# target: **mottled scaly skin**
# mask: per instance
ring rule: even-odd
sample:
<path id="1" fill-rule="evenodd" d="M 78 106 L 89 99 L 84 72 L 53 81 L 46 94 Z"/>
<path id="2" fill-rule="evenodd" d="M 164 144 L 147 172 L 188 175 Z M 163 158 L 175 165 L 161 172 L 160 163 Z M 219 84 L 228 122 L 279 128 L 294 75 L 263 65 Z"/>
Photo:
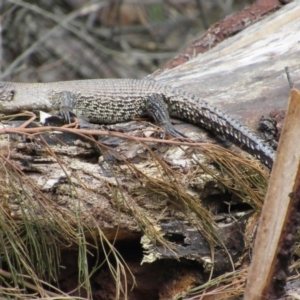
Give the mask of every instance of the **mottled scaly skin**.
<path id="1" fill-rule="evenodd" d="M 117 123 L 131 120 L 135 117 L 145 116 L 154 114 L 149 112 L 149 101 L 153 109 L 159 113 L 168 121 L 169 116 L 162 113 L 166 107 L 170 116 L 182 119 L 202 127 L 222 136 L 253 155 L 271 169 L 275 155 L 274 151 L 260 138 L 233 119 L 197 96 L 179 89 L 157 82 L 149 80 L 121 79 L 97 79 L 93 80 L 83 80 L 48 83 L 22 83 L 0 82 L 0 113 L 13 113 L 22 110 L 58 110 L 67 92 L 71 93 L 75 100 L 73 112 L 96 123 Z"/>

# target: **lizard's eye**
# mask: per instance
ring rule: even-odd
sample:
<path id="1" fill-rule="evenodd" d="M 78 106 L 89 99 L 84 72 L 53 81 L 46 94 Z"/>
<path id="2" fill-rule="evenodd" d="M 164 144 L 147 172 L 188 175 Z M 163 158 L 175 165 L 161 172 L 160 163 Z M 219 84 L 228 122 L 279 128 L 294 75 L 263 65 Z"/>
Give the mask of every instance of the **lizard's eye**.
<path id="1" fill-rule="evenodd" d="M 11 100 L 15 94 L 15 92 L 16 91 L 12 90 L 10 92 Z"/>

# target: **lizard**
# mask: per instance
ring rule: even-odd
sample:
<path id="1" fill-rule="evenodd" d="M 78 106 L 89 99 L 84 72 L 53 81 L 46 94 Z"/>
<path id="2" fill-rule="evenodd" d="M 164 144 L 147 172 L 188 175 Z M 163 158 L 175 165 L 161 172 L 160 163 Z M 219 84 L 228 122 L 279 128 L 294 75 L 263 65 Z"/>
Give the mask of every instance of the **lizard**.
<path id="1" fill-rule="evenodd" d="M 167 133 L 176 137 L 185 137 L 174 128 L 170 121 L 170 117 L 178 118 L 194 124 L 223 137 L 260 160 L 266 166 L 271 169 L 275 158 L 275 151 L 258 136 L 234 119 L 198 96 L 179 88 L 152 80 L 134 79 L 88 79 L 84 80 L 65 81 L 45 83 L 30 83 L 0 82 L 0 113 L 8 114 L 19 112 L 23 110 L 41 110 L 48 111 L 61 109 L 67 98 L 72 98 L 71 109 L 75 114 L 87 119 L 93 123 L 111 124 L 129 121 L 136 117 L 150 116 Z"/>

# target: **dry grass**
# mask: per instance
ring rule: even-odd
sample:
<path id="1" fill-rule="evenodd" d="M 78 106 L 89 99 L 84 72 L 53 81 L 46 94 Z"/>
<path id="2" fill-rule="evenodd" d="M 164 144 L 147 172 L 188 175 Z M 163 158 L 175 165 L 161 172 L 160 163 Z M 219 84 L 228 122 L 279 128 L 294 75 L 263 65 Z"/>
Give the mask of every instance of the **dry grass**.
<path id="1" fill-rule="evenodd" d="M 39 142 L 40 146 L 47 155 L 55 159 L 68 178 L 69 194 L 74 196 L 73 213 L 58 206 L 55 201 L 46 197 L 40 189 L 10 158 L 9 150 L 4 148 L 1 154 L 2 183 L 1 188 L 2 199 L 1 203 L 0 218 L 2 231 L 1 238 L 1 254 L 3 263 L 2 276 L 3 280 L 0 294 L 10 297 L 27 298 L 28 289 L 32 291 L 32 297 L 48 297 L 60 295 L 69 296 L 50 284 L 56 281 L 59 271 L 61 250 L 71 247 L 77 248 L 80 254 L 78 263 L 79 269 L 78 288 L 83 288 L 91 298 L 90 276 L 105 262 L 99 260 L 92 270 L 88 269 L 87 260 L 91 247 L 105 254 L 105 261 L 108 265 L 116 284 L 117 298 L 122 294 L 126 296 L 126 276 L 131 273 L 126 268 L 126 264 L 113 245 L 102 232 L 96 221 L 88 224 L 82 220 L 82 202 L 78 202 L 76 194 L 76 186 L 80 181 L 70 177 L 68 167 L 43 139 L 42 134 L 54 132 L 73 132 L 100 147 L 106 147 L 95 141 L 92 136 L 108 135 L 132 140 L 142 145 L 149 154 L 155 165 L 155 177 L 141 169 L 114 150 L 109 150 L 125 162 L 126 168 L 118 167 L 115 177 L 117 184 L 112 190 L 113 201 L 121 206 L 125 206 L 136 222 L 153 244 L 161 244 L 173 251 L 173 245 L 156 229 L 160 219 L 154 221 L 136 203 L 139 198 L 149 199 L 154 197 L 169 203 L 184 214 L 186 219 L 197 228 L 210 244 L 213 259 L 214 246 L 218 245 L 222 247 L 223 243 L 216 230 L 217 226 L 214 222 L 211 215 L 196 198 L 188 193 L 187 186 L 194 178 L 204 173 L 208 174 L 222 184 L 227 190 L 241 198 L 256 210 L 260 209 L 267 183 L 268 174 L 252 161 L 246 160 L 232 152 L 217 146 L 172 140 L 162 140 L 150 138 L 138 138 L 115 132 L 105 132 L 97 130 L 80 130 L 69 126 L 63 127 L 46 127 L 30 128 L 20 127 L 0 130 L 0 134 L 13 134 L 26 135 Z M 148 144 L 154 142 L 180 148 L 189 162 L 193 164 L 194 171 L 187 174 L 173 170 Z M 20 208 L 20 220 L 16 221 L 8 212 L 6 202 L 14 198 Z M 133 187 L 133 196 L 129 197 L 125 190 L 126 185 Z M 125 186 L 119 179 L 120 171 L 126 179 Z M 209 168 L 205 161 L 210 161 L 214 168 Z M 229 280 L 226 276 L 220 278 L 220 282 Z M 20 289 L 12 290 L 15 285 Z M 207 283 L 213 286 L 215 281 Z M 194 291 L 199 292 L 202 288 Z"/>

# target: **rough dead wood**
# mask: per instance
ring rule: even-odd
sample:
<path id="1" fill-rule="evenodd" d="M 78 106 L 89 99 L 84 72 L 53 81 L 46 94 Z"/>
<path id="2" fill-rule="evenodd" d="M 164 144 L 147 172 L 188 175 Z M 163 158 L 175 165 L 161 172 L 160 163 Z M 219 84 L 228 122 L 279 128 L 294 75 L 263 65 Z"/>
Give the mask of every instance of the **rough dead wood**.
<path id="1" fill-rule="evenodd" d="M 277 109 L 285 109 L 289 98 L 289 88 L 284 69 L 288 65 L 296 87 L 300 85 L 298 61 L 299 53 L 299 1 L 294 1 L 234 36 L 224 41 L 209 51 L 174 69 L 166 70 L 154 79 L 186 89 L 201 96 L 205 99 L 227 112 L 254 130 L 256 130 L 259 118 Z"/>

